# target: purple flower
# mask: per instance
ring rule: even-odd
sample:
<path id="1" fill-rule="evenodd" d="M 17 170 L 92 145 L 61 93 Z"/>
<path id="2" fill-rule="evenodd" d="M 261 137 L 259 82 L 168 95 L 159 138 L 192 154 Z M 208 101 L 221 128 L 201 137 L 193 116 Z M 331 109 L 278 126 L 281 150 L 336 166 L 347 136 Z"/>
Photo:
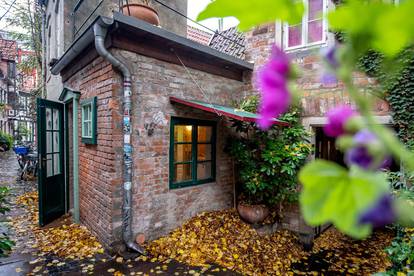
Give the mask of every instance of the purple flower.
<path id="1" fill-rule="evenodd" d="M 287 80 L 290 69 L 288 56 L 283 51 L 276 46 L 274 46 L 270 59 L 257 74 L 257 86 L 261 94 L 259 108 L 260 118 L 257 122 L 261 129 L 268 129 L 274 122 L 274 118 L 287 111 L 291 101 L 291 96 L 288 90 L 287 84 Z"/>
<path id="2" fill-rule="evenodd" d="M 366 145 L 370 143 L 378 142 L 378 139 L 376 135 L 367 129 L 363 129 L 355 134 L 353 138 L 353 140 L 356 144 L 361 145 Z"/>
<path id="3" fill-rule="evenodd" d="M 370 169 L 373 164 L 374 160 L 374 157 L 369 153 L 368 149 L 364 146 L 359 146 L 349 149 L 345 154 L 345 163 L 349 166 L 353 164 L 358 166 L 364 169 Z"/>
<path id="4" fill-rule="evenodd" d="M 321 83 L 322 83 L 327 86 L 337 84 L 338 81 L 336 77 L 333 73 L 325 72 L 324 74 L 323 72 L 321 79 Z"/>
<path id="5" fill-rule="evenodd" d="M 339 62 L 337 58 L 337 51 L 338 49 L 336 45 L 331 47 L 330 47 L 323 50 L 322 54 L 323 58 L 327 64 L 331 69 L 335 70 L 339 68 Z"/>
<path id="6" fill-rule="evenodd" d="M 331 137 L 337 137 L 342 135 L 345 134 L 345 126 L 348 121 L 351 117 L 356 116 L 358 113 L 352 110 L 350 106 L 340 105 L 342 106 L 338 106 L 331 110 L 327 113 L 328 121 L 327 125 L 325 125 L 324 130 L 325 134 Z"/>
<path id="7" fill-rule="evenodd" d="M 353 142 L 355 146 L 347 150 L 345 154 L 345 163 L 349 166 L 356 165 L 364 169 L 378 169 L 383 168 L 387 166 L 389 157 L 385 156 L 385 154 L 380 154 L 380 156 L 376 156 L 368 150 L 368 146 L 371 145 L 379 144 L 379 141 L 376 135 L 367 129 L 363 129 L 355 134 L 353 138 Z"/>
<path id="8" fill-rule="evenodd" d="M 390 194 L 385 194 L 381 196 L 377 202 L 360 215 L 359 220 L 359 224 L 370 224 L 376 228 L 381 227 L 394 222 L 396 218 L 396 214 L 393 205 L 393 200 Z"/>

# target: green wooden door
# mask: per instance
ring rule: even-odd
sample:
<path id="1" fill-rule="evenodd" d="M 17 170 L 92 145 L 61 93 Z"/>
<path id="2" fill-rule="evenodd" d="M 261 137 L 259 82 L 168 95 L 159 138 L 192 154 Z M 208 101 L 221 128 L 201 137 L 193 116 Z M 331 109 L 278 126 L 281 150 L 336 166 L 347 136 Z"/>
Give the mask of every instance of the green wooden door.
<path id="1" fill-rule="evenodd" d="M 38 148 L 40 169 L 38 179 L 39 201 L 39 224 L 43 226 L 51 222 L 65 213 L 65 205 L 64 152 L 64 140 L 63 115 L 64 105 L 60 103 L 50 101 L 38 98 L 37 101 Z"/>

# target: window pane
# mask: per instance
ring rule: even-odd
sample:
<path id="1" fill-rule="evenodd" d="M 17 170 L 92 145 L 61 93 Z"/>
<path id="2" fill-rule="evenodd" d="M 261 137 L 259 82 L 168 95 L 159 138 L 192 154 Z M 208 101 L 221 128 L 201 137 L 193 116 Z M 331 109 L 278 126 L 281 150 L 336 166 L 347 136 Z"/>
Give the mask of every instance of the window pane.
<path id="1" fill-rule="evenodd" d="M 53 132 L 47 131 L 46 134 L 46 153 L 51 153 L 53 152 L 52 145 L 53 141 L 52 138 Z"/>
<path id="2" fill-rule="evenodd" d="M 212 173 L 212 167 L 211 162 L 204 162 L 202 163 L 198 163 L 197 166 L 197 179 L 199 180 L 211 178 L 212 176 L 211 171 Z"/>
<path id="3" fill-rule="evenodd" d="M 191 161 L 192 155 L 192 145 L 190 144 L 178 144 L 174 145 L 174 162 L 184 162 Z"/>
<path id="4" fill-rule="evenodd" d="M 322 18 L 321 20 L 317 20 L 310 22 L 308 22 L 308 43 L 311 43 L 321 41 L 323 40 L 323 23 Z"/>
<path id="5" fill-rule="evenodd" d="M 60 152 L 60 147 L 59 134 L 58 132 L 54 132 L 53 135 L 53 151 L 56 152 Z"/>
<path id="6" fill-rule="evenodd" d="M 60 169 L 60 154 L 58 153 L 59 154 L 55 154 L 53 155 L 54 161 L 54 175 L 60 174 L 61 170 Z"/>
<path id="7" fill-rule="evenodd" d="M 82 136 L 85 137 L 90 137 L 88 136 L 89 130 L 89 126 L 88 122 L 84 122 L 83 125 L 83 131 Z"/>
<path id="8" fill-rule="evenodd" d="M 323 0 L 309 0 L 309 7 L 308 5 L 309 13 L 309 21 L 322 18 L 323 14 Z"/>
<path id="9" fill-rule="evenodd" d="M 177 142 L 191 142 L 192 140 L 192 126 L 190 125 L 175 125 L 174 128 L 174 141 Z"/>
<path id="10" fill-rule="evenodd" d="M 87 121 L 88 128 L 88 132 L 87 133 L 88 137 L 92 137 L 92 123 L 90 120 L 88 123 Z"/>
<path id="11" fill-rule="evenodd" d="M 52 112 L 50 108 L 46 108 L 46 128 L 47 130 L 51 130 L 52 128 Z"/>
<path id="12" fill-rule="evenodd" d="M 176 164 L 174 168 L 174 177 L 173 181 L 176 182 L 182 182 L 187 181 L 192 179 L 191 174 L 191 164 Z"/>
<path id="13" fill-rule="evenodd" d="M 302 25 L 300 24 L 301 25 L 289 26 L 288 29 L 288 47 L 300 46 L 302 43 Z"/>
<path id="14" fill-rule="evenodd" d="M 207 160 L 211 160 L 212 147 L 211 144 L 198 144 L 197 147 L 197 159 L 200 161 Z"/>
<path id="15" fill-rule="evenodd" d="M 53 109 L 53 129 L 55 130 L 59 130 L 59 110 L 55 109 Z"/>
<path id="16" fill-rule="evenodd" d="M 53 176 L 53 169 L 52 158 L 52 154 L 47 154 L 47 159 L 46 163 L 47 161 L 46 173 L 47 177 Z"/>
<path id="17" fill-rule="evenodd" d="M 84 106 L 83 107 L 83 120 L 86 121 L 91 119 L 91 107 L 90 105 L 86 105 Z"/>
<path id="18" fill-rule="evenodd" d="M 212 127 L 210 126 L 199 126 L 198 129 L 198 142 L 211 142 L 212 131 Z"/>

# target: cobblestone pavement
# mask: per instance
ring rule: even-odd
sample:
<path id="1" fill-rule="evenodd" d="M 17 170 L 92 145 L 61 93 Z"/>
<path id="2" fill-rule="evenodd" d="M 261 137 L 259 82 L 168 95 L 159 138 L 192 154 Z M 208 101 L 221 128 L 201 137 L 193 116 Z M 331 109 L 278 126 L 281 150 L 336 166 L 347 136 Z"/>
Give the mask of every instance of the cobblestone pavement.
<path id="1" fill-rule="evenodd" d="M 51 254 L 41 254 L 37 248 L 33 248 L 34 235 L 28 226 L 27 231 L 20 229 L 20 234 L 16 234 L 16 230 L 12 226 L 8 226 L 8 231 L 11 238 L 16 244 L 9 256 L 4 258 L 0 258 L 0 275 L 237 275 L 236 273 L 213 266 L 208 268 L 192 267 L 178 263 L 172 260 L 161 263 L 157 261 L 152 262 L 139 260 L 137 261 L 133 258 L 120 262 L 115 261 L 119 256 L 111 256 L 107 252 L 81 260 L 73 259 L 63 259 Z M 10 151 L 5 153 L 0 153 L 0 186 L 8 186 L 11 190 L 10 195 L 8 199 L 10 203 L 10 212 L 1 217 L 0 221 L 10 221 L 23 215 L 28 212 L 21 206 L 16 204 L 16 198 L 21 195 L 36 190 L 37 186 L 36 181 L 22 181 L 18 180 L 19 170 L 17 161 L 14 152 Z M 60 223 L 58 221 L 47 227 L 53 227 Z M 151 260 L 150 255 L 148 260 Z"/>

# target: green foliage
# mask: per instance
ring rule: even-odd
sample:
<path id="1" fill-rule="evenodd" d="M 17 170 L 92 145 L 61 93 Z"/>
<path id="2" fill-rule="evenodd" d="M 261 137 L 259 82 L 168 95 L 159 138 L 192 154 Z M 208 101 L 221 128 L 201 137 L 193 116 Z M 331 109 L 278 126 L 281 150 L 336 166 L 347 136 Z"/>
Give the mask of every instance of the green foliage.
<path id="1" fill-rule="evenodd" d="M 369 1 L 349 0 L 342 4 L 335 10 L 329 13 L 328 18 L 330 28 L 346 33 L 349 44 L 347 45 L 354 48 L 357 52 L 362 53 L 370 49 L 374 49 L 388 56 L 393 56 L 397 54 L 410 43 L 414 40 L 414 18 L 411 13 L 414 8 L 414 1 L 404 1 L 399 5 L 394 5 L 393 1 Z"/>
<path id="2" fill-rule="evenodd" d="M 13 143 L 13 137 L 10 135 L 4 132 L 0 131 L 0 146 L 8 150 L 12 147 Z"/>
<path id="3" fill-rule="evenodd" d="M 280 119 L 290 123 L 290 127 L 279 127 L 275 126 L 266 132 L 257 129 L 253 123 L 246 123 L 234 121 L 232 127 L 236 130 L 237 135 L 229 139 L 228 148 L 229 153 L 236 161 L 240 174 L 240 179 L 243 185 L 243 192 L 247 200 L 251 203 L 262 203 L 271 205 L 285 201 L 292 201 L 297 199 L 297 173 L 311 152 L 311 147 L 308 143 L 307 139 L 308 135 L 299 121 L 299 111 L 295 108 Z M 257 97 L 250 97 L 241 103 L 239 107 L 244 107 L 246 111 L 254 111 Z"/>
<path id="4" fill-rule="evenodd" d="M 0 232 L 0 257 L 5 257 L 12 248 L 12 246 L 16 243 L 12 242 L 6 233 L 2 232 L 1 234 Z M 5 187 L 0 187 L 0 212 L 1 214 L 5 214 L 6 212 L 10 211 L 9 207 L 7 205 L 7 195 L 8 197 L 10 191 L 9 188 Z"/>
<path id="5" fill-rule="evenodd" d="M 401 272 L 414 269 L 414 266 L 411 264 L 414 264 L 414 236 L 411 235 L 411 237 L 403 237 L 399 236 L 395 238 L 390 246 L 385 249 L 386 253 L 388 254 L 389 258 L 392 263 L 392 267 L 386 271 L 388 272 L 381 274 L 383 275 L 397 275 L 398 272 Z"/>
<path id="6" fill-rule="evenodd" d="M 36 95 L 40 95 L 43 78 L 42 77 L 42 54 L 43 50 L 42 45 L 42 23 L 43 13 L 40 1 L 32 0 L 21 1 L 5 0 L 4 5 L 13 5 L 13 9 L 10 10 L 9 14 L 5 17 L 8 27 L 6 30 L 12 39 L 18 41 L 20 47 L 26 50 L 30 50 L 34 52 L 34 54 L 29 56 L 24 56 L 17 66 L 18 70 L 21 72 L 32 72 L 33 68 L 37 70 L 39 84 L 32 93 Z"/>
<path id="7" fill-rule="evenodd" d="M 364 71 L 371 76 L 376 77 L 379 81 L 383 90 L 388 92 L 383 96 L 390 105 L 392 112 L 394 123 L 398 131 L 399 138 L 410 147 L 412 148 L 412 141 L 414 141 L 414 126 L 412 123 L 414 120 L 414 92 L 414 47 L 408 47 L 393 59 L 385 59 L 384 56 L 377 52 L 371 51 L 359 60 L 359 67 Z"/>
<path id="8" fill-rule="evenodd" d="M 282 0 L 274 1 L 276 0 L 255 0 L 257 1 L 240 0 L 236 1 L 232 0 L 215 0 L 208 5 L 206 9 L 199 14 L 197 20 L 202 20 L 214 17 L 223 17 L 234 16 L 240 21 L 239 28 L 244 31 L 257 25 L 264 23 L 274 22 L 276 20 L 288 21 L 290 23 L 295 24 L 300 22 L 304 9 L 302 1 Z"/>
<path id="9" fill-rule="evenodd" d="M 0 212 L 1 214 L 5 214 L 6 212 L 10 211 L 9 207 L 7 205 L 7 196 L 9 195 L 10 191 L 10 189 L 6 187 L 0 187 Z"/>
<path id="10" fill-rule="evenodd" d="M 388 190 L 389 185 L 385 176 L 383 173 L 379 173 L 364 171 L 353 166 L 350 171 L 332 162 L 321 160 L 317 160 L 306 165 L 301 171 L 299 177 L 300 181 L 303 185 L 303 189 L 300 198 L 302 212 L 307 222 L 314 226 L 332 222 L 338 229 L 351 236 L 357 238 L 363 238 L 368 236 L 371 232 L 371 227 L 368 225 L 362 225 L 358 223 L 359 216 L 367 207 L 372 206 L 381 195 Z"/>

